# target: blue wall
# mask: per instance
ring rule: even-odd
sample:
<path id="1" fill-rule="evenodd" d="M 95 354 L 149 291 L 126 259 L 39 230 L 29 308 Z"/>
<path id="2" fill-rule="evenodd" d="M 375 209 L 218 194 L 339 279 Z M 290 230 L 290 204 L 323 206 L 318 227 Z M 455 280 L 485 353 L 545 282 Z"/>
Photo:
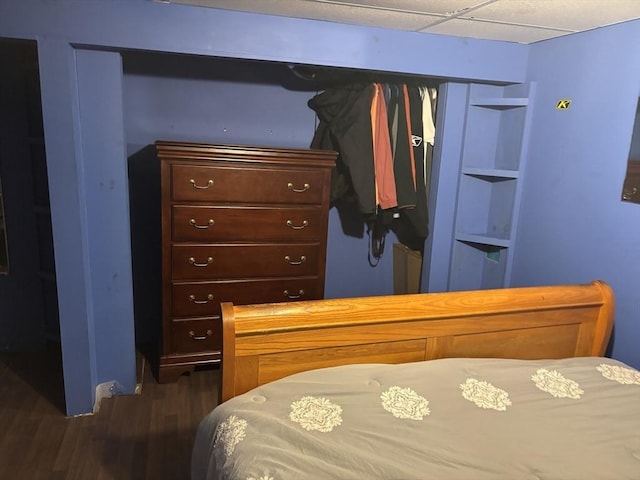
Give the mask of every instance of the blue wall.
<path id="1" fill-rule="evenodd" d="M 306 104 L 316 94 L 315 83 L 297 78 L 285 64 L 176 55 L 126 52 L 124 56 L 124 111 L 128 153 L 132 162 L 145 162 L 150 175 L 157 160 L 146 153 L 157 139 L 279 146 L 309 148 L 317 124 L 314 112 Z M 368 240 L 362 221 L 350 223 L 346 235 L 337 208 L 330 211 L 325 297 L 389 294 L 393 292 L 393 267 L 391 245 L 398 239 L 392 231 L 387 240 L 389 247 L 374 270 L 368 262 Z M 145 202 L 140 196 L 154 196 L 149 192 L 138 192 L 146 186 L 144 180 L 131 187 L 130 197 L 136 197 L 136 202 Z M 158 233 L 140 232 L 148 238 L 135 253 L 142 256 Z M 136 272 L 138 288 L 144 288 L 149 275 Z M 151 258 L 140 270 L 149 272 L 155 260 Z M 153 313 L 140 313 L 144 319 Z M 138 328 L 137 339 L 143 338 Z M 138 310 L 149 306 L 137 305 Z"/>
<path id="2" fill-rule="evenodd" d="M 586 282 L 596 278 L 610 282 L 616 296 L 617 309 L 612 356 L 640 368 L 640 205 L 620 201 L 630 146 L 634 118 L 640 92 L 640 20 L 530 45 L 528 78 L 537 83 L 532 125 L 513 275 L 513 283 L 523 285 Z M 567 98 L 573 100 L 569 110 L 556 110 L 557 100 Z"/>
<path id="3" fill-rule="evenodd" d="M 129 196 L 126 187 L 127 157 L 158 135 L 175 132 L 168 122 L 155 132 L 146 131 L 140 116 L 157 106 L 133 102 L 127 93 L 141 79 L 123 73 L 118 51 L 128 49 L 359 68 L 411 73 L 456 80 L 519 82 L 526 80 L 529 51 L 538 54 L 531 60 L 531 75 L 540 68 L 546 75 L 544 51 L 523 45 L 385 30 L 164 4 L 149 1 L 107 2 L 96 0 L 0 0 L 0 36 L 37 39 L 39 48 L 43 104 L 58 285 L 67 413 L 73 414 L 91 411 L 96 384 L 115 379 L 131 392 L 135 375 L 132 278 L 129 238 Z M 390 270 L 376 269 L 375 274 L 363 278 L 355 269 L 343 268 L 345 261 L 366 263 L 361 240 L 345 237 L 343 242 L 332 240 L 329 251 L 327 296 L 340 296 L 347 286 L 353 294 L 375 294 L 390 289 Z M 286 139 L 289 146 L 303 145 L 304 133 L 277 128 L 274 132 Z M 610 39 L 623 51 L 631 38 L 613 28 Z M 516 278 L 523 283 L 537 279 L 527 266 L 519 263 Z M 528 191 L 548 183 L 543 173 L 534 173 Z M 631 305 L 630 292 L 618 287 L 619 303 Z M 521 220 L 521 240 L 539 217 L 533 215 L 531 222 Z M 630 119 L 621 111 L 619 128 L 630 133 Z M 313 117 L 297 109 L 295 119 L 305 126 Z M 601 76 L 608 81 L 617 78 L 617 70 L 604 70 Z M 332 211 L 330 231 L 340 232 L 337 216 Z M 619 250 L 608 251 L 615 263 L 624 263 Z M 536 200 L 527 197 L 523 207 L 532 211 Z M 638 287 L 637 276 L 629 275 L 629 287 Z M 592 132 L 580 133 L 580 141 L 593 139 Z M 254 131 L 256 138 L 268 132 L 259 126 Z M 464 120 L 455 111 L 447 121 Z M 441 142 L 439 148 L 445 153 L 453 148 Z M 415 51 L 425 53 L 421 61 L 416 61 Z M 564 39 L 548 44 L 562 48 Z M 167 72 L 168 76 L 182 77 L 181 72 Z M 539 278 L 554 281 L 551 275 L 541 274 Z M 224 134 L 237 132 L 236 124 Z M 179 132 L 188 130 L 184 125 L 177 125 Z M 452 99 L 458 90 L 451 88 Z"/>

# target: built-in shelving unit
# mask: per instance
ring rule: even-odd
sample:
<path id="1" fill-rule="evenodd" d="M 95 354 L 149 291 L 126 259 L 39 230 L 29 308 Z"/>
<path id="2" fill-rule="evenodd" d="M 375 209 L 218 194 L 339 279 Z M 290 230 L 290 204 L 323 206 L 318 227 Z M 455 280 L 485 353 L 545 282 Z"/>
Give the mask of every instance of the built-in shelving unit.
<path id="1" fill-rule="evenodd" d="M 530 114 L 529 104 L 534 92 L 532 85 L 493 86 L 489 85 L 470 85 L 469 90 L 458 190 L 454 238 L 449 276 L 449 290 L 467 290 L 509 287 L 513 250 L 513 245 L 517 224 L 522 179 L 528 140 L 528 129 Z"/>

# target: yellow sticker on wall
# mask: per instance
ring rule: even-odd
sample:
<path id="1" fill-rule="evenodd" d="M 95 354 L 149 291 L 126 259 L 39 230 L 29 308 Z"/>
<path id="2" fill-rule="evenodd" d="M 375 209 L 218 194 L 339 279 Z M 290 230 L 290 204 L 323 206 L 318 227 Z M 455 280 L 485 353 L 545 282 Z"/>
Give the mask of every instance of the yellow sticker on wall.
<path id="1" fill-rule="evenodd" d="M 556 108 L 560 110 L 567 109 L 568 109 L 571 103 L 571 100 L 569 99 L 562 99 L 557 102 Z"/>

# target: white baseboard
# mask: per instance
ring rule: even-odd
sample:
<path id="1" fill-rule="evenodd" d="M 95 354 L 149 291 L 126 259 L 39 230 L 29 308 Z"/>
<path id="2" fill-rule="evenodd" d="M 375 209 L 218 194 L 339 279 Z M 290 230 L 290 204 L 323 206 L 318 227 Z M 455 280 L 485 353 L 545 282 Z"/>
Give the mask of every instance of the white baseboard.
<path id="1" fill-rule="evenodd" d="M 101 403 L 104 398 L 110 398 L 115 395 L 122 393 L 123 390 L 121 385 L 115 381 L 101 383 L 96 386 L 96 392 L 94 404 L 93 409 L 93 413 L 98 413 Z"/>

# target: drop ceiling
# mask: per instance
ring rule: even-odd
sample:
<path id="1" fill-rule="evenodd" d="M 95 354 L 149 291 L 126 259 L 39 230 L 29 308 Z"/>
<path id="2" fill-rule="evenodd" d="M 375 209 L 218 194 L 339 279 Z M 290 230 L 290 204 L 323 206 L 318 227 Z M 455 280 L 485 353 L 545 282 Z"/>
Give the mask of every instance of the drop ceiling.
<path id="1" fill-rule="evenodd" d="M 155 0 L 164 3 L 176 3 L 240 11 L 327 21 L 348 24 L 377 27 L 416 32 L 459 36 L 481 39 L 506 41 L 526 44 L 635 19 L 640 18 L 640 0 L 349 0 Z"/>

